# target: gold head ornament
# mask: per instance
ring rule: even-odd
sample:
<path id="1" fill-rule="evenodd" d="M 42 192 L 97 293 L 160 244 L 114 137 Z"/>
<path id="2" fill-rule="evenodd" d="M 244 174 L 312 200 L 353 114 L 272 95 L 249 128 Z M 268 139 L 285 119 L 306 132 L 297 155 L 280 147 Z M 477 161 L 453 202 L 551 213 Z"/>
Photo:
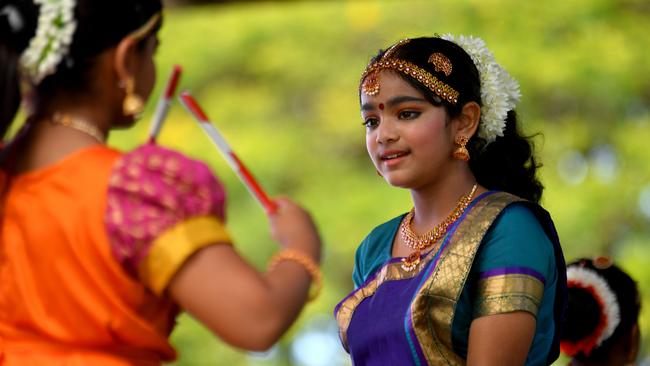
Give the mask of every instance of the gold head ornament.
<path id="1" fill-rule="evenodd" d="M 443 72 L 447 76 L 449 76 L 453 70 L 451 61 L 443 54 L 438 52 L 434 52 L 436 53 L 431 54 L 427 61 L 433 65 L 436 72 Z"/>
<path id="2" fill-rule="evenodd" d="M 457 91 L 436 77 L 426 70 L 408 61 L 393 57 L 393 55 L 398 48 L 408 43 L 410 39 L 404 39 L 391 47 L 376 61 L 368 65 L 361 78 L 361 91 L 367 95 L 374 96 L 378 94 L 380 89 L 380 82 L 379 73 L 386 69 L 393 70 L 408 76 L 416 80 L 430 90 L 436 95 L 454 105 L 457 103 L 459 95 Z M 451 62 L 447 57 L 440 53 L 434 57 L 435 53 L 428 59 L 433 64 L 437 72 L 439 67 L 447 75 L 447 71 L 451 74 L 452 66 Z M 434 58 L 435 64 L 431 61 L 432 57 Z"/>

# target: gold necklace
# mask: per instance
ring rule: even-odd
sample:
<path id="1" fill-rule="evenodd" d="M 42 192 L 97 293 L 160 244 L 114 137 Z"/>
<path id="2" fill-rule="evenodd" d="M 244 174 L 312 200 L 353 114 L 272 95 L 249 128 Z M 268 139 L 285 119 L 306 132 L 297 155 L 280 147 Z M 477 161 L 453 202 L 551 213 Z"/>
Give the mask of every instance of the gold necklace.
<path id="1" fill-rule="evenodd" d="M 415 208 L 411 209 L 400 225 L 400 234 L 406 245 L 414 251 L 406 257 L 401 260 L 401 266 L 405 271 L 410 272 L 417 268 L 421 260 L 421 252 L 440 240 L 447 232 L 449 228 L 465 211 L 477 189 L 477 184 L 474 185 L 468 194 L 461 197 L 451 214 L 440 223 L 427 232 L 421 235 L 417 235 L 412 228 L 412 223 L 415 212 Z"/>
<path id="2" fill-rule="evenodd" d="M 71 128 L 83 133 L 92 137 L 101 143 L 105 143 L 105 136 L 103 132 L 96 126 L 89 122 L 83 119 L 78 118 L 62 113 L 57 112 L 50 118 L 50 122 L 55 125 L 58 125 Z"/>

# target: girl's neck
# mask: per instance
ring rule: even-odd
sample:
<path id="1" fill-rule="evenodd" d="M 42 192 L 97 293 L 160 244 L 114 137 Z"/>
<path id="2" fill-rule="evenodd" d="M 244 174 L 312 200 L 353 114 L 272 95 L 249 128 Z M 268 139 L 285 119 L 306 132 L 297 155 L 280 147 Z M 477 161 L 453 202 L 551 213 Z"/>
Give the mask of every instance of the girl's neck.
<path id="1" fill-rule="evenodd" d="M 16 153 L 14 173 L 19 174 L 39 169 L 57 162 L 82 149 L 103 143 L 100 137 L 107 138 L 109 129 L 111 125 L 111 112 L 99 105 L 81 103 L 74 105 L 70 103 L 63 104 L 61 103 L 48 106 L 37 110 L 29 120 L 30 127 L 20 144 Z M 56 123 L 52 120 L 56 114 L 72 118 L 78 123 L 75 128 Z M 79 128 L 79 124 L 90 126 L 90 130 L 96 129 L 95 133 L 88 133 L 89 128 Z"/>
<path id="2" fill-rule="evenodd" d="M 447 176 L 442 180 L 417 189 L 412 189 L 411 194 L 415 210 L 415 214 L 413 220 L 413 228 L 418 232 L 425 232 L 445 219 L 454 209 L 458 204 L 460 199 L 471 191 L 476 181 L 472 173 L 467 168 L 467 171 Z M 475 197 L 486 190 L 479 186 L 474 196 Z"/>
<path id="3" fill-rule="evenodd" d="M 103 101 L 99 100 L 81 100 L 76 103 L 72 102 L 73 97 L 64 102 L 52 103 L 44 105 L 33 114 L 34 124 L 40 124 L 45 121 L 50 121 L 56 115 L 64 115 L 78 120 L 82 120 L 93 125 L 106 136 L 115 119 L 114 112 L 114 108 Z"/>

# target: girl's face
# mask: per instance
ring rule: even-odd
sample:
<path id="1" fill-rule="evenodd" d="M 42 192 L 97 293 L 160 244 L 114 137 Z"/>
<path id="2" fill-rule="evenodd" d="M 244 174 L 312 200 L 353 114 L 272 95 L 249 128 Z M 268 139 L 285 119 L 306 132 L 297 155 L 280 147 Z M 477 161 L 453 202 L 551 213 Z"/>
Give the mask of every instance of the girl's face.
<path id="1" fill-rule="evenodd" d="M 393 71 L 384 70 L 379 73 L 380 91 L 376 96 L 361 94 L 361 110 L 366 130 L 366 146 L 371 159 L 379 172 L 389 184 L 403 188 L 416 189 L 438 182 L 451 169 L 453 162 L 452 153 L 454 146 L 446 111 L 443 106 L 436 106 L 427 101 L 421 92 L 413 87 Z"/>

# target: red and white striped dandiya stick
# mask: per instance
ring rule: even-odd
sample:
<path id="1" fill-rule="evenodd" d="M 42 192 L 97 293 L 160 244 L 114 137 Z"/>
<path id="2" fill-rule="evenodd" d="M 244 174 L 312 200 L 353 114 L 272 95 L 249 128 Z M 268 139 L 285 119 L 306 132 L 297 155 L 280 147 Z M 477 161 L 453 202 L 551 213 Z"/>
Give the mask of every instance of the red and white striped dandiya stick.
<path id="1" fill-rule="evenodd" d="M 208 118 L 203 110 L 189 92 L 185 91 L 179 97 L 181 103 L 193 116 L 221 153 L 230 166 L 253 196 L 261 205 L 267 214 L 273 214 L 277 209 L 277 205 L 269 198 L 255 178 L 231 148 L 218 130 Z"/>
<path id="2" fill-rule="evenodd" d="M 157 137 L 160 132 L 163 123 L 167 115 L 179 81 L 182 69 L 179 65 L 174 65 L 170 76 L 167 82 L 164 92 L 160 97 L 155 110 L 149 134 L 149 143 L 155 143 Z"/>

